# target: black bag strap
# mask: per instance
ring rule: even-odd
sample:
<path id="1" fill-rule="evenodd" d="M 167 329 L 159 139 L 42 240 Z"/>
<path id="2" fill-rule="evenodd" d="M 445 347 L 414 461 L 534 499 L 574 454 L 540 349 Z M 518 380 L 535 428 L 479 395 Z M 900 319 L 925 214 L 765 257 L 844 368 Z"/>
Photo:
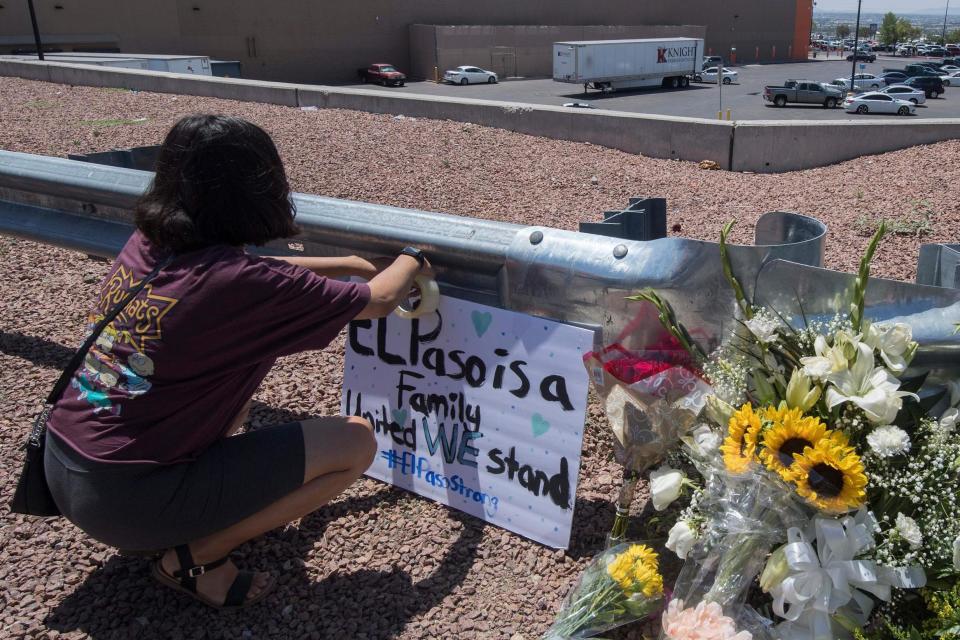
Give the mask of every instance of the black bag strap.
<path id="1" fill-rule="evenodd" d="M 170 255 L 156 265 L 152 271 L 133 288 L 129 291 L 125 297 L 104 316 L 74 355 L 64 369 L 45 402 L 49 405 L 55 404 L 67 386 L 75 371 L 83 360 L 91 347 L 108 324 L 113 321 L 116 317 L 162 269 L 166 267 L 172 260 L 174 256 Z"/>

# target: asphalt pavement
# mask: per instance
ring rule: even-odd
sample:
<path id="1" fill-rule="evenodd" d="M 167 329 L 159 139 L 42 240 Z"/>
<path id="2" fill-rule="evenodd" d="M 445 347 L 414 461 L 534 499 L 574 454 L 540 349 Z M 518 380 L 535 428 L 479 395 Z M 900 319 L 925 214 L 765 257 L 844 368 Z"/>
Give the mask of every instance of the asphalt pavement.
<path id="1" fill-rule="evenodd" d="M 658 88 L 623 91 L 605 95 L 595 91 L 583 95 L 582 86 L 555 82 L 550 79 L 508 79 L 496 84 L 480 84 L 464 86 L 423 82 L 412 82 L 403 87 L 388 90 L 416 94 L 476 98 L 558 106 L 570 102 L 589 103 L 593 108 L 642 113 L 716 119 L 718 111 L 730 110 L 733 120 L 829 120 L 866 119 L 891 116 L 846 114 L 841 108 L 828 110 L 816 105 L 791 105 L 781 108 L 768 107 L 761 97 L 765 85 L 780 85 L 789 78 L 828 82 L 839 77 L 850 77 L 852 63 L 834 58 L 830 60 L 817 59 L 799 63 L 732 66 L 739 74 L 737 83 L 723 86 L 722 90 L 714 84 L 691 83 L 690 88 L 671 90 Z M 918 106 L 916 118 L 960 118 L 960 87 L 947 87 L 944 96 Z M 878 74 L 885 68 L 900 68 L 914 60 L 909 58 L 883 57 L 872 63 L 857 62 L 857 71 Z"/>

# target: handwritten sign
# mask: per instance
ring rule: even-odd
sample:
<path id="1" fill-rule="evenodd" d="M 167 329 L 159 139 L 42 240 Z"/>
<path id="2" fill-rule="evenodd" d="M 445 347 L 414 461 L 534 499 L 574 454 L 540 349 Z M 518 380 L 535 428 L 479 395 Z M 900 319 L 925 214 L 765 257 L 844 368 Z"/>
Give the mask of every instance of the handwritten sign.
<path id="1" fill-rule="evenodd" d="M 394 316 L 351 323 L 346 354 L 342 412 L 365 417 L 373 424 L 379 444 L 378 454 L 367 475 L 399 486 L 558 549 L 568 547 L 580 458 L 588 381 L 581 357 L 592 348 L 593 331 L 443 296 L 436 312 L 410 321 Z"/>

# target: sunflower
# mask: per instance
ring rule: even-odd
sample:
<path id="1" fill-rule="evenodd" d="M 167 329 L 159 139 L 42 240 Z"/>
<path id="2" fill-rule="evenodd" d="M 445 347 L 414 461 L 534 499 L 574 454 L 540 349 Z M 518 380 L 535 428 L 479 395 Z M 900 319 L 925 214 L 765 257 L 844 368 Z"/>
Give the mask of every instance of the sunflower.
<path id="1" fill-rule="evenodd" d="M 628 549 L 622 552 L 610 561 L 606 568 L 607 572 L 613 580 L 617 582 L 622 590 L 627 593 L 641 592 L 648 597 L 661 594 L 664 586 L 658 570 L 658 555 L 651 548 L 644 545 L 631 545 Z"/>
<path id="2" fill-rule="evenodd" d="M 753 463 L 756 459 L 756 446 L 761 427 L 760 416 L 754 412 L 750 404 L 746 403 L 731 416 L 728 425 L 728 433 L 720 449 L 723 454 L 725 465 L 728 471 L 739 474 L 745 472 Z"/>
<path id="3" fill-rule="evenodd" d="M 859 507 L 865 502 L 867 479 L 862 461 L 842 433 L 834 431 L 795 457 L 794 464 L 786 472 L 786 479 L 796 484 L 796 489 L 799 495 L 821 510 L 833 512 L 844 512 Z"/>
<path id="4" fill-rule="evenodd" d="M 779 408 L 769 407 L 765 410 L 764 420 L 770 423 L 770 427 L 763 433 L 759 456 L 768 469 L 776 472 L 785 479 L 788 471 L 794 464 L 796 457 L 808 447 L 812 447 L 828 433 L 824 424 L 816 417 L 804 416 L 799 408 L 789 408 L 782 404 Z"/>
<path id="5" fill-rule="evenodd" d="M 649 564 L 655 568 L 658 568 L 658 554 L 649 547 L 645 545 L 633 544 L 624 552 L 635 562 L 641 562 Z"/>

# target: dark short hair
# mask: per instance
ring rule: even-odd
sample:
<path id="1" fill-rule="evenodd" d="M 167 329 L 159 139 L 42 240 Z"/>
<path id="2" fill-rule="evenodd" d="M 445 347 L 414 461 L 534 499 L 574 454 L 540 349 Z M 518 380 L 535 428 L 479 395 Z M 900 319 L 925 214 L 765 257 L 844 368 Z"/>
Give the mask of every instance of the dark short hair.
<path id="1" fill-rule="evenodd" d="M 135 206 L 135 225 L 155 245 L 176 252 L 182 252 L 218 244 L 238 246 L 247 244 L 260 245 L 275 239 L 289 237 L 300 231 L 294 221 L 295 212 L 285 171 L 277 150 L 269 135 L 258 126 L 239 118 L 217 115 L 191 115 L 183 118 L 172 127 L 160 149 L 153 183 Z"/>

